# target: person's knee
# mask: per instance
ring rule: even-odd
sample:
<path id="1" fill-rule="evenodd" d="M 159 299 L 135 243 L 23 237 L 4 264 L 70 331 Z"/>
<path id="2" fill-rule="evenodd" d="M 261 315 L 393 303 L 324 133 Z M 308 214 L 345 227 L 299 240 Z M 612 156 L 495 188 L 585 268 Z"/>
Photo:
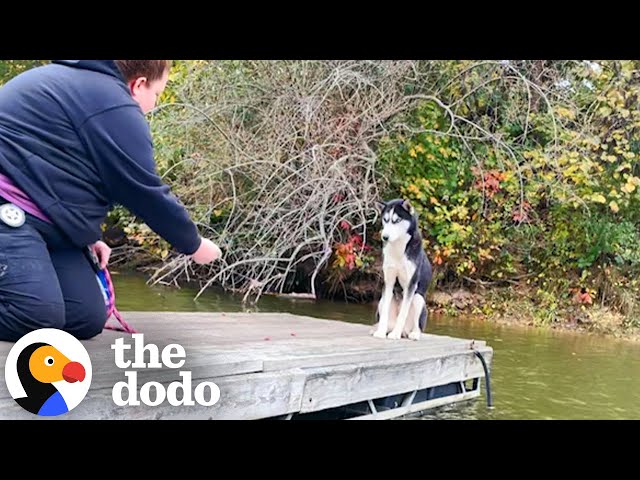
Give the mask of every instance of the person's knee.
<path id="1" fill-rule="evenodd" d="M 86 304 L 81 307 L 73 308 L 67 307 L 67 312 L 66 331 L 81 340 L 91 339 L 101 333 L 104 328 L 107 319 L 105 306 L 103 302 L 95 302 L 97 303 Z"/>
<path id="2" fill-rule="evenodd" d="M 93 338 L 98 335 L 103 331 L 106 320 L 102 320 L 96 321 L 89 322 L 81 327 L 73 333 L 76 338 L 80 340 L 87 340 Z"/>

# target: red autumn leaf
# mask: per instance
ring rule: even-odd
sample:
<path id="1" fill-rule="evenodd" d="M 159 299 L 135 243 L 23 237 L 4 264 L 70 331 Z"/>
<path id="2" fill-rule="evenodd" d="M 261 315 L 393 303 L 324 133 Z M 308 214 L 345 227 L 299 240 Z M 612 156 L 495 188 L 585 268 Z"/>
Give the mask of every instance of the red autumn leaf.
<path id="1" fill-rule="evenodd" d="M 580 302 L 584 304 L 592 304 L 593 302 L 591 295 L 587 292 L 583 293 L 581 293 L 579 299 L 580 297 Z"/>
<path id="2" fill-rule="evenodd" d="M 580 304 L 584 304 L 589 305 L 593 304 L 593 299 L 590 293 L 583 287 L 577 291 L 574 297 L 574 302 Z"/>
<path id="3" fill-rule="evenodd" d="M 350 269 L 352 269 L 354 265 L 355 261 L 355 256 L 353 253 L 349 253 L 349 254 L 345 256 L 345 261 L 349 266 Z"/>

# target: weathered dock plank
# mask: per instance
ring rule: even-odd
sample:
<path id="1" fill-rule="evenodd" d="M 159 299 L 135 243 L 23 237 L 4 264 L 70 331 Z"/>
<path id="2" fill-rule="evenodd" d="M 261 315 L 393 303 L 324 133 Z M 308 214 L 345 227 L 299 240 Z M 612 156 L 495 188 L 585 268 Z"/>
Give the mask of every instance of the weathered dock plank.
<path id="1" fill-rule="evenodd" d="M 156 406 L 117 406 L 112 397 L 114 385 L 127 380 L 124 371 L 116 366 L 112 344 L 121 336 L 129 346 L 135 344 L 130 335 L 107 330 L 94 339 L 82 342 L 91 357 L 93 373 L 90 390 L 84 400 L 71 413 L 55 419 L 174 419 L 252 419 L 271 418 L 325 411 L 330 409 L 484 377 L 483 366 L 471 349 L 472 339 L 426 334 L 418 341 L 377 339 L 369 335 L 370 326 L 361 324 L 280 313 L 227 313 L 125 312 L 124 317 L 143 334 L 145 344 L 154 343 L 160 351 L 169 344 L 180 344 L 186 351 L 185 364 L 178 369 L 164 368 L 136 369 L 138 391 L 146 382 L 156 382 L 166 388 L 170 383 L 182 381 L 181 370 L 190 372 L 193 388 L 202 381 L 214 382 L 220 389 L 220 399 L 214 406 L 173 406 L 166 402 Z M 433 406 L 477 397 L 480 390 L 459 392 L 443 398 L 432 398 L 364 418 L 387 418 Z M 11 398 L 4 382 L 0 382 L 0 418 L 39 418 L 25 411 Z M 473 347 L 483 354 L 488 365 L 492 365 L 493 349 L 481 340 L 473 340 Z M 0 359 L 3 365 L 12 343 L 0 342 Z"/>

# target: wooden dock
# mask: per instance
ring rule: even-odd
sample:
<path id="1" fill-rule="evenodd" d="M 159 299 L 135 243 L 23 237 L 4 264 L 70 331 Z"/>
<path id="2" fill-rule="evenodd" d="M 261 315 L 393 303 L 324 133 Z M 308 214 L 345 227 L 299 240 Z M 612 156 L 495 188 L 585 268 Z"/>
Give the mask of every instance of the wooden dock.
<path id="1" fill-rule="evenodd" d="M 90 355 L 92 366 L 91 386 L 84 400 L 73 411 L 58 417 L 39 417 L 24 410 L 12 398 L 4 381 L 0 381 L 0 419 L 337 419 L 385 419 L 398 417 L 449 403 L 479 398 L 485 373 L 482 362 L 472 349 L 480 352 L 490 370 L 494 350 L 483 341 L 424 334 L 419 341 L 378 339 L 369 335 L 370 326 L 280 313 L 216 313 L 124 312 L 123 317 L 144 335 L 144 344 L 156 344 L 160 350 L 170 344 L 180 344 L 186 351 L 185 364 L 179 368 L 120 369 L 116 366 L 112 344 L 121 336 L 127 345 L 135 345 L 131 335 L 108 330 L 94 339 L 82 342 Z M 166 401 L 157 406 L 116 406 L 112 396 L 115 383 L 125 380 L 126 370 L 137 371 L 137 390 L 146 382 L 159 382 L 165 388 L 173 382 L 183 382 L 179 371 L 191 371 L 192 389 L 205 380 L 219 386 L 220 398 L 214 406 L 172 406 Z M 0 342 L 0 357 L 3 367 L 12 343 Z M 131 347 L 126 358 L 134 359 Z"/>

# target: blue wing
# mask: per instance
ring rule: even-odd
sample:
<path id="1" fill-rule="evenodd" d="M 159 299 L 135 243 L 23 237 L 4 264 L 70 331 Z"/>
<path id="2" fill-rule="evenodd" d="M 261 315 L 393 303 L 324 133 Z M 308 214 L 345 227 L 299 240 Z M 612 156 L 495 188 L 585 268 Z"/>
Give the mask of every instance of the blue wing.
<path id="1" fill-rule="evenodd" d="M 48 398 L 42 406 L 37 415 L 46 416 L 56 416 L 65 413 L 69 411 L 68 407 L 63 397 L 57 390 L 52 396 Z"/>

